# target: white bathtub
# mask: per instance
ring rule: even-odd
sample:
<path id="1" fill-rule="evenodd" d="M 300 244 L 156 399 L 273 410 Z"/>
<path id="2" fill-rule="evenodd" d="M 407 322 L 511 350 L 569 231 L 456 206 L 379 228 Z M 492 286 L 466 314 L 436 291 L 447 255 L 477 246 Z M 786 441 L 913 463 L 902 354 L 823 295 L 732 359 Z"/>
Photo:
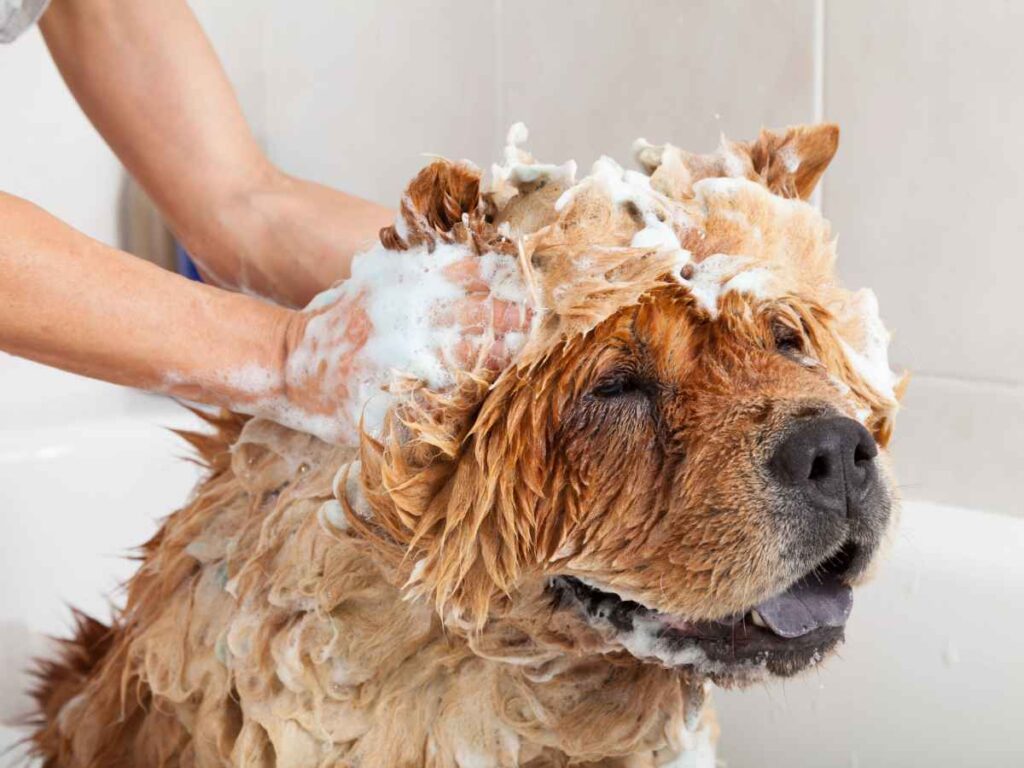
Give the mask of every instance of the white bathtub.
<path id="1" fill-rule="evenodd" d="M 907 501 L 893 550 L 875 580 L 857 591 L 845 645 L 819 669 L 796 679 L 744 691 L 716 692 L 722 723 L 721 757 L 730 768 L 816 768 L 833 767 L 1024 768 L 1024 519 Z"/>
<path id="2" fill-rule="evenodd" d="M 15 693 L 25 688 L 29 680 L 16 669 L 42 647 L 42 634 L 64 634 L 70 620 L 69 604 L 102 618 L 109 617 L 109 597 L 134 570 L 135 565 L 124 557 L 156 531 L 157 520 L 179 506 L 198 475 L 197 467 L 182 459 L 189 454 L 184 442 L 165 427 L 195 426 L 198 419 L 171 401 L 44 368 L 0 353 L 0 721 L 8 721 L 25 710 L 26 700 Z M 23 735 L 0 725 L 0 766 L 8 762 L 2 751 Z"/>
<path id="3" fill-rule="evenodd" d="M 1024 519 L 908 502 L 893 553 L 876 581 L 858 592 L 846 642 L 840 657 L 802 678 L 739 692 L 716 692 L 722 723 L 720 758 L 730 768 L 800 768 L 1024 766 L 1024 523 Z M 122 556 L 155 532 L 158 519 L 181 504 L 198 474 L 196 468 L 183 460 L 187 447 L 164 427 L 196 424 L 188 412 L 165 400 L 63 374 L 0 355 L 0 676 L 0 718 L 12 716 L 25 703 L 10 694 L 23 684 L 4 660 L 23 660 L 43 633 L 59 632 L 67 626 L 69 603 L 102 617 L 109 615 L 106 597 L 135 567 Z M 0 751 L 21 736 L 15 729 L 0 730 Z"/>

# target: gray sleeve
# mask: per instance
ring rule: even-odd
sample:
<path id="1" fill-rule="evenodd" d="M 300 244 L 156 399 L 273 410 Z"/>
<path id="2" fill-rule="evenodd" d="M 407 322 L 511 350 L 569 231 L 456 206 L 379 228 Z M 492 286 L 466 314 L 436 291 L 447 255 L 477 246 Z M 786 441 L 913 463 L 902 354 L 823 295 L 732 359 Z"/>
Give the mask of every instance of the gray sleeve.
<path id="1" fill-rule="evenodd" d="M 0 43 L 10 43 L 25 31 L 35 24 L 47 7 L 49 0 L 0 0 Z"/>

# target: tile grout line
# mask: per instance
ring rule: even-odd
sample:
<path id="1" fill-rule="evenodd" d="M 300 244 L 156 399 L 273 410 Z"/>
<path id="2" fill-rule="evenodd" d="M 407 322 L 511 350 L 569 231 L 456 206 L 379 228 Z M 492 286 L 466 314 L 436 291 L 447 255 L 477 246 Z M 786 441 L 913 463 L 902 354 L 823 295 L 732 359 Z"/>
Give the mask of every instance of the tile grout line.
<path id="1" fill-rule="evenodd" d="M 494 53 L 494 89 L 495 95 L 493 123 L 492 152 L 503 145 L 504 115 L 504 83 L 502 34 L 503 0 L 493 0 L 492 13 L 493 17 Z"/>
<path id="2" fill-rule="evenodd" d="M 260 81 L 260 114 L 263 148 L 269 158 L 272 150 L 271 143 L 270 114 L 270 85 L 268 57 L 269 19 L 269 0 L 264 0 L 259 6 L 259 21 L 258 66 Z"/>
<path id="3" fill-rule="evenodd" d="M 812 37 L 813 56 L 812 89 L 812 99 L 813 121 L 818 124 L 824 121 L 825 101 L 825 0 L 815 0 L 814 5 Z M 823 207 L 823 192 L 825 180 L 821 179 L 812 196 L 811 203 L 821 211 Z"/>
<path id="4" fill-rule="evenodd" d="M 984 389 L 990 391 L 999 391 L 1005 394 L 1024 394 L 1024 382 L 1017 382 L 1010 380 L 1004 380 L 980 378 L 975 378 L 939 373 L 915 372 L 911 369 L 910 386 L 912 390 L 915 381 L 952 384 L 962 387 Z"/>

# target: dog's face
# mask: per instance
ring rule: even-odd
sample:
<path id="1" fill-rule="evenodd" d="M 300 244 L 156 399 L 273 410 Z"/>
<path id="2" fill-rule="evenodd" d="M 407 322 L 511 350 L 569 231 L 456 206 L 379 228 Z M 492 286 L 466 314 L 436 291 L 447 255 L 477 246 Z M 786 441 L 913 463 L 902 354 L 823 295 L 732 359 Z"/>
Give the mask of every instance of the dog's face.
<path id="1" fill-rule="evenodd" d="M 378 523 L 365 529 L 419 563 L 411 582 L 479 634 L 509 616 L 536 642 L 630 654 L 650 663 L 688 667 L 722 682 L 750 679 L 760 673 L 791 674 L 817 662 L 840 641 L 852 603 L 850 586 L 868 570 L 894 517 L 895 497 L 885 460 L 896 396 L 871 295 L 847 293 L 834 282 L 833 243 L 818 211 L 793 197 L 807 197 L 835 149 L 835 130 L 823 127 L 766 135 L 749 145 L 728 145 L 715 156 L 692 156 L 669 147 L 641 147 L 640 159 L 651 175 L 647 181 L 605 163 L 576 187 L 559 175 L 519 174 L 519 185 L 476 204 L 472 193 L 434 195 L 443 199 L 468 198 L 479 219 L 461 223 L 489 248 L 516 247 L 537 300 L 539 321 L 519 361 L 485 389 L 471 386 L 419 416 L 422 430 L 457 432 L 462 437 L 446 449 L 375 444 L 364 446 L 364 480 Z M 415 227 L 418 210 L 407 196 L 407 224 Z"/>
<path id="2" fill-rule="evenodd" d="M 668 289 L 602 323 L 578 353 L 549 362 L 564 373 L 558 388 L 571 393 L 550 436 L 553 506 L 572 511 L 575 521 L 560 538 L 549 588 L 564 608 L 581 612 L 590 625 L 632 653 L 671 664 L 692 664 L 721 679 L 762 665 L 779 674 L 792 673 L 820 658 L 840 640 L 850 606 L 849 583 L 862 574 L 876 552 L 891 519 L 892 494 L 875 439 L 855 417 L 854 408 L 818 361 L 820 355 L 784 321 L 793 315 L 783 304 L 752 308 L 742 297 L 716 321 L 701 316 L 688 301 Z"/>

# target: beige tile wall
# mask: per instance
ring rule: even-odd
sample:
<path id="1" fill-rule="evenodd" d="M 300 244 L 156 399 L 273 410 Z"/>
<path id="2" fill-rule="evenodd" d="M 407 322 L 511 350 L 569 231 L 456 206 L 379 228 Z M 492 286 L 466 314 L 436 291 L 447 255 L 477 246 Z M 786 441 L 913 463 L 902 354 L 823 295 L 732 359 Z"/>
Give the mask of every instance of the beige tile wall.
<path id="1" fill-rule="evenodd" d="M 269 3 L 264 49 L 268 88 L 266 133 L 269 151 L 296 173 L 337 184 L 348 190 L 393 205 L 410 177 L 424 164 L 423 152 L 481 160 L 493 155 L 494 62 L 494 27 L 491 3 L 454 0 L 358 2 L 319 1 L 303 3 L 301 15 L 290 3 Z"/>
<path id="2" fill-rule="evenodd" d="M 914 373 L 895 445 L 898 470 L 906 496 L 1019 513 L 1018 489 L 1024 461 L 1024 325 L 1017 318 L 1024 267 L 1018 241 L 1024 232 L 1018 210 L 1024 207 L 1024 104 L 1016 80 L 1024 59 L 1015 42 L 1024 30 L 1024 4 L 994 0 L 877 0 L 850 2 L 835 0 L 569 0 L 555 4 L 546 0 L 389 0 L 379 3 L 310 0 L 298 15 L 290 5 L 260 1 L 259 60 L 241 61 L 228 24 L 224 36 L 248 107 L 273 156 L 287 168 L 390 204 L 422 161 L 423 151 L 487 162 L 498 154 L 507 124 L 522 119 L 532 128 L 531 148 L 544 159 L 574 158 L 585 168 L 602 152 L 627 160 L 630 142 L 639 135 L 700 150 L 714 147 L 721 132 L 743 139 L 762 127 L 814 120 L 816 113 L 842 124 L 841 152 L 825 180 L 823 206 L 840 237 L 841 271 L 849 284 L 875 287 L 894 337 L 894 360 Z M 255 66 L 264 74 L 264 92 L 256 95 L 249 77 Z M 229 14 L 225 0 L 204 0 L 201 4 Z"/>
<path id="3" fill-rule="evenodd" d="M 824 102 L 826 115 L 843 126 L 842 148 L 824 186 L 824 209 L 840 236 L 841 270 L 849 283 L 873 285 L 894 336 L 893 358 L 914 373 L 896 439 L 897 466 L 906 495 L 1024 514 L 1020 494 L 1024 472 L 1024 322 L 1021 317 L 1024 276 L 1024 103 L 1019 94 L 1024 54 L 1019 43 L 1024 27 L 1024 4 L 999 0 L 861 0 L 828 2 L 825 9 Z"/>
<path id="4" fill-rule="evenodd" d="M 117 205 L 121 184 L 121 168 L 113 154 L 93 129 L 64 84 L 50 58 L 39 29 L 31 29 L 13 45 L 0 47 L 0 190 L 29 200 L 93 237 L 111 243 L 117 239 Z"/>
<path id="5" fill-rule="evenodd" d="M 524 119 L 532 130 L 531 146 L 543 159 L 575 158 L 584 169 L 602 152 L 627 160 L 630 142 L 639 135 L 699 150 L 713 148 L 721 131 L 738 138 L 752 136 L 762 124 L 778 126 L 813 119 L 816 113 L 842 124 L 841 149 L 824 185 L 823 206 L 840 238 L 840 268 L 848 284 L 874 287 L 894 336 L 893 360 L 914 374 L 896 437 L 897 470 L 906 496 L 1024 514 L 1018 491 L 1024 471 L 1024 323 L 1019 318 L 1023 282 L 1024 104 L 1018 78 L 1024 66 L 1024 3 L 1001 0 L 581 0 L 387 0 L 381 3 L 308 0 L 299 14 L 290 5 L 259 0 L 243 22 L 227 0 L 197 0 L 239 84 L 246 106 L 275 158 L 290 169 L 390 204 L 428 151 L 487 162 L 497 155 L 508 123 Z M 253 84 L 253 71 L 263 72 L 262 91 Z"/>
<path id="6" fill-rule="evenodd" d="M 498 124 L 524 120 L 532 131 L 531 149 L 540 157 L 557 161 L 573 156 L 584 170 L 603 153 L 627 162 L 632 142 L 639 136 L 698 150 L 713 150 L 723 132 L 734 138 L 750 138 L 762 127 L 810 120 L 813 113 L 813 3 L 809 0 L 764 1 L 595 0 L 571 0 L 555 3 L 544 0 L 520 0 L 498 4 Z"/>

